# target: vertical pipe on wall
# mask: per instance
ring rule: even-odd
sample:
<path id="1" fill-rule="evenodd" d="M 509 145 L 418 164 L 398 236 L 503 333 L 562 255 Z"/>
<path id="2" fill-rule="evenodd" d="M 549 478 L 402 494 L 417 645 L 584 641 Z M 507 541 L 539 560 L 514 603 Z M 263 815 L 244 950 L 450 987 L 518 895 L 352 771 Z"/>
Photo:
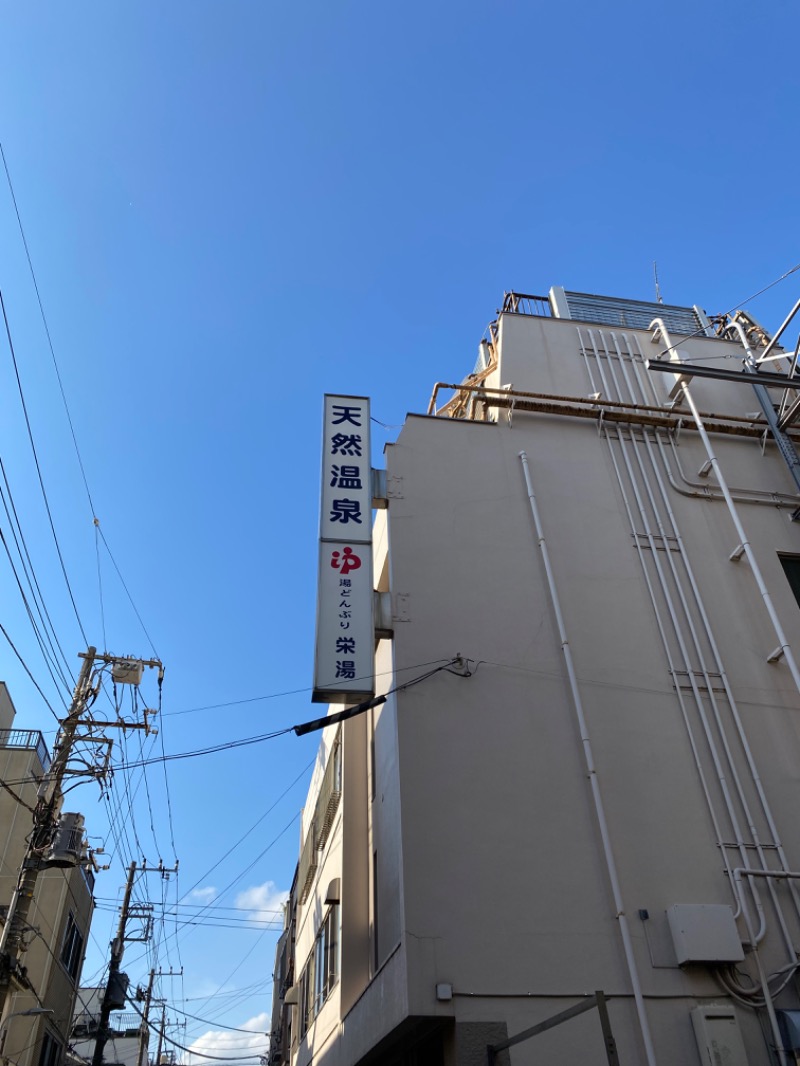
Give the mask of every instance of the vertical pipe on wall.
<path id="1" fill-rule="evenodd" d="M 635 435 L 631 432 L 631 445 L 665 552 L 665 556 L 704 681 L 708 700 L 728 767 L 728 771 L 762 867 L 767 868 L 766 857 L 759 833 L 732 751 L 706 660 L 706 656 L 674 558 L 667 541 L 667 533 Z M 716 646 L 676 521 L 665 495 L 647 430 L 643 430 L 642 438 L 650 463 L 650 468 L 660 489 L 661 506 L 666 510 L 695 605 L 698 611 L 709 649 L 720 676 L 724 680 L 724 668 L 716 652 Z M 768 882 L 768 891 L 772 900 L 790 960 L 796 960 L 796 953 L 773 882 Z M 630 399 L 636 403 L 635 391 L 629 378 L 615 334 L 611 333 Z M 765 916 L 754 881 L 749 883 L 761 920 L 755 943 L 760 942 L 765 932 Z M 698 698 L 698 706 L 717 768 L 720 763 L 702 702 Z M 743 835 L 735 818 L 733 825 L 744 864 L 749 865 Z M 723 770 L 723 791 L 733 819 L 733 799 L 728 790 L 727 773 Z M 618 393 L 622 394 L 613 366 L 609 360 L 610 375 Z M 733 696 L 725 682 L 724 691 L 729 705 L 733 708 Z M 657 569 L 661 577 L 661 569 L 655 550 L 655 544 L 651 544 Z M 621 430 L 617 425 L 616 430 L 624 454 Z M 630 466 L 629 476 L 636 492 L 635 481 Z M 640 511 L 647 526 L 647 520 L 640 502 Z M 692 686 L 697 696 L 697 686 L 692 677 Z M 662 576 L 665 597 L 669 595 Z M 598 357 L 599 368 L 602 375 L 602 364 Z"/>
<path id="2" fill-rule="evenodd" d="M 788 667 L 798 691 L 800 692 L 800 672 L 791 647 L 786 636 L 752 548 L 743 527 L 723 473 L 699 411 L 696 406 L 690 392 L 688 384 L 684 379 L 679 385 L 689 408 L 702 441 L 721 491 L 725 499 L 731 519 L 777 637 Z M 650 329 L 658 327 L 665 344 L 672 347 L 668 332 L 661 319 L 655 319 L 651 324 Z M 680 375 L 679 364 L 676 364 L 676 374 Z"/>
<path id="3" fill-rule="evenodd" d="M 530 473 L 527 452 L 521 451 L 519 455 L 522 466 L 528 497 L 544 568 L 549 592 L 567 672 L 570 691 L 579 729 L 584 757 L 601 838 L 602 847 L 631 983 L 648 1066 L 656 1066 L 656 1059 L 629 926 L 623 903 L 620 885 L 595 765 L 578 682 L 553 574 Z"/>
<path id="4" fill-rule="evenodd" d="M 608 451 L 620 489 L 623 504 L 641 568 L 645 586 L 650 596 L 657 627 L 660 636 L 675 694 L 683 718 L 695 768 L 698 773 L 710 820 L 713 826 L 726 876 L 731 888 L 731 893 L 736 906 L 735 918 L 739 917 L 741 910 L 741 902 L 734 880 L 733 868 L 723 844 L 725 840 L 703 766 L 698 743 L 695 738 L 686 703 L 677 674 L 677 669 L 667 635 L 665 622 L 658 607 L 655 589 L 645 562 L 640 541 L 636 535 L 636 524 L 626 494 L 621 471 L 606 429 L 606 441 L 609 447 Z M 586 346 L 578 326 L 578 340 L 593 392 L 597 391 Z M 661 581 L 661 588 L 674 629 L 676 622 L 670 599 Z M 597 359 L 597 349 L 592 335 L 592 353 Z"/>
<path id="5" fill-rule="evenodd" d="M 790 868 L 779 833 L 744 725 L 705 606 L 700 593 L 699 587 L 684 546 L 681 534 L 655 455 L 652 455 L 652 464 L 672 530 L 681 549 L 693 594 L 709 643 L 714 661 L 722 683 L 738 738 L 774 845 L 783 870 L 787 872 Z M 800 897 L 793 880 L 788 880 L 789 891 L 796 911 L 800 918 Z M 641 388 L 641 383 L 633 358 L 633 351 L 628 352 Z M 667 467 L 667 461 L 662 448 L 658 448 L 662 463 Z M 651 440 L 646 433 L 645 438 L 649 449 Z M 762 866 L 766 866 L 766 857 L 762 855 Z M 774 899 L 774 886 L 768 881 Z M 796 957 L 793 949 L 790 957 Z"/>

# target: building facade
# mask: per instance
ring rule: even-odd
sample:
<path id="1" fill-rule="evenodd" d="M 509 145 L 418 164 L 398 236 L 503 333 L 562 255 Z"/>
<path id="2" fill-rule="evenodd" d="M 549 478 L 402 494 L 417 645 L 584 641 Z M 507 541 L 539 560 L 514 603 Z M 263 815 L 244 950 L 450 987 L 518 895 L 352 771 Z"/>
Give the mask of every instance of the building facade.
<path id="1" fill-rule="evenodd" d="M 427 414 L 411 415 L 386 454 L 386 509 L 377 512 L 374 534 L 375 587 L 390 604 L 391 637 L 377 640 L 375 670 L 387 702 L 325 729 L 303 820 L 302 848 L 277 970 L 271 1062 L 296 1066 L 476 1066 L 487 1062 L 595 1064 L 789 1066 L 800 1046 L 800 819 L 800 520 L 792 388 L 783 389 L 793 350 L 773 346 L 760 364 L 770 338 L 746 315 L 710 321 L 702 310 L 552 291 L 545 298 L 510 293 L 480 350 L 477 368 L 462 384 L 437 386 Z M 703 368 L 733 371 L 732 379 L 701 376 Z M 509 1039 L 542 1028 L 507 1048 Z"/>
<path id="2" fill-rule="evenodd" d="M 27 947 L 22 958 L 30 987 L 12 991 L 0 1032 L 1 1058 L 19 1066 L 58 1066 L 63 1062 L 69 1042 L 71 1025 L 93 908 L 93 874 L 85 867 L 43 869 L 38 875 L 34 897 L 28 917 Z M 4 683 L 0 682 L 0 779 L 10 786 L 0 790 L 0 904 L 4 918 L 14 891 L 32 827 L 32 809 L 36 799 L 37 785 L 49 765 L 49 752 L 40 731 L 13 729 L 14 707 Z"/>

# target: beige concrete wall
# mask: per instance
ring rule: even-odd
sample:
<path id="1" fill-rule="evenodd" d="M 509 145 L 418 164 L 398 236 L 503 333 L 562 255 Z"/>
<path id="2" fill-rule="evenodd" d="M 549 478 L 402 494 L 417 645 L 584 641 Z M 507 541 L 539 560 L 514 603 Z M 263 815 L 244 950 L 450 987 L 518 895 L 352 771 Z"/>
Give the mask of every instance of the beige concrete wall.
<path id="1" fill-rule="evenodd" d="M 8 729 L 12 727 L 15 714 L 15 709 L 5 682 L 0 681 L 0 729 Z"/>
<path id="2" fill-rule="evenodd" d="M 729 559 L 740 538 L 714 480 L 698 474 L 708 456 L 688 424 L 674 435 L 559 415 L 490 411 L 488 423 L 410 416 L 396 443 L 387 448 L 387 475 L 396 489 L 377 539 L 387 552 L 395 637 L 378 645 L 377 670 L 398 684 L 459 653 L 472 661 L 470 679 L 444 672 L 392 698 L 367 720 L 364 752 L 369 800 L 364 849 L 370 862 L 377 851 L 377 892 L 369 885 L 374 978 L 340 1016 L 317 1060 L 331 1066 L 357 1063 L 388 1037 L 440 1019 L 448 1064 L 473 1062 L 483 1033 L 517 1033 L 599 989 L 605 990 L 622 1063 L 644 1064 L 646 1057 L 587 765 L 519 454 L 526 451 L 574 665 L 638 977 L 657 1064 L 700 1064 L 689 1013 L 698 1004 L 731 1002 L 705 964 L 677 967 L 665 911 L 675 903 L 738 905 L 730 871 L 743 864 L 800 869 L 800 825 L 796 817 L 800 762 L 800 698 L 786 660 L 766 661 L 778 642 L 748 562 Z M 647 373 L 642 361 L 660 353 L 648 336 L 566 321 L 502 315 L 499 327 L 500 362 L 491 384 L 563 396 L 663 405 L 674 381 Z M 789 521 L 794 485 L 773 446 L 743 437 L 714 435 L 713 444 L 786 635 L 800 658 L 800 612 L 776 553 L 800 553 L 800 525 Z M 768 974 L 787 965 L 800 947 L 800 899 L 784 880 L 758 887 L 766 928 L 758 953 Z M 598 1019 L 593 1012 L 511 1051 L 512 1066 L 540 1061 L 605 1063 Z M 759 408 L 748 386 L 697 380 L 690 388 L 700 410 L 746 416 Z M 761 1016 L 736 1004 L 750 1066 L 768 1066 Z M 733 344 L 695 337 L 680 344 L 685 359 L 705 360 L 742 356 Z M 799 1007 L 792 981 L 777 999 L 777 1007 Z M 437 998 L 436 984 L 452 985 L 453 998 Z"/>
<path id="3" fill-rule="evenodd" d="M 25 990 L 13 993 L 7 1014 L 15 1014 L 40 1006 L 51 1012 L 45 1016 L 14 1017 L 8 1025 L 5 1054 L 20 1066 L 36 1066 L 45 1032 L 49 1032 L 65 1046 L 70 1030 L 76 991 L 75 983 L 60 959 L 70 913 L 81 931 L 85 950 L 93 905 L 91 893 L 82 872 L 77 869 L 51 869 L 40 873 L 28 919 L 31 929 L 22 961 L 37 995 Z M 18 871 L 26 850 L 26 838 L 32 827 L 32 815 L 25 805 L 34 806 L 37 782 L 44 770 L 34 749 L 0 747 L 0 779 L 10 783 L 23 803 L 19 803 L 6 790 L 0 790 L 0 903 L 8 906 L 17 882 Z"/>
<path id="4" fill-rule="evenodd" d="M 297 906 L 295 972 L 297 981 L 313 949 L 316 936 L 327 910 L 325 900 L 328 887 L 333 880 L 342 877 L 343 834 L 342 829 L 342 804 L 340 801 L 325 847 L 318 852 L 318 865 L 315 879 L 305 903 Z M 296 1022 L 293 1028 L 298 1065 L 303 1066 L 317 1056 L 330 1039 L 331 1033 L 338 1026 L 340 983 L 335 988 L 304 1037 L 299 1038 L 300 1026 Z M 324 772 L 336 733 L 336 726 L 323 731 L 320 749 L 309 796 L 303 813 L 304 835 L 308 832 Z"/>
<path id="5" fill-rule="evenodd" d="M 389 508 L 393 594 L 403 595 L 410 621 L 395 628 L 395 663 L 403 668 L 460 652 L 482 663 L 469 681 L 443 674 L 397 697 L 405 907 L 411 1013 L 449 1012 L 476 1021 L 507 1020 L 510 1033 L 559 1010 L 583 990 L 602 988 L 616 996 L 610 1013 L 618 1026 L 622 1061 L 644 1061 L 570 693 L 517 453 L 526 449 L 578 676 L 634 946 L 663 1062 L 697 1062 L 688 1009 L 719 994 L 706 967 L 676 968 L 663 912 L 674 902 L 734 903 L 691 749 L 694 739 L 726 842 L 734 838 L 697 710 L 689 708 L 691 738 L 681 711 L 615 470 L 628 459 L 647 511 L 649 491 L 664 515 L 644 439 L 606 442 L 594 422 L 515 412 L 512 423 L 480 424 L 411 417 L 388 456 L 388 472 L 403 479 L 404 495 Z M 800 867 L 800 834 L 794 811 L 800 753 L 798 694 L 784 663 L 765 662 L 776 641 L 748 566 L 728 561 L 737 539 L 724 502 L 688 498 L 669 488 L 667 496 L 684 540 L 684 556 L 670 552 L 684 596 L 689 593 L 684 560 L 689 559 L 790 864 Z M 518 389 L 585 397 L 593 390 L 573 323 L 502 317 L 500 379 Z M 743 518 L 789 637 L 800 648 L 800 615 L 775 552 L 800 550 L 800 531 L 784 509 L 742 503 Z M 792 481 L 771 449 L 763 456 L 757 441 L 715 437 L 715 449 L 733 485 L 765 492 L 791 493 Z M 718 750 L 726 746 L 743 788 L 733 807 L 750 841 L 745 803 L 762 841 L 770 834 L 725 695 L 702 701 Z M 743 414 L 757 409 L 752 392 L 740 385 L 704 382 L 695 389 L 700 408 Z M 771 971 L 787 963 L 775 909 L 768 903 L 768 933 L 761 954 Z M 695 433 L 682 431 L 676 450 L 683 467 L 694 476 L 706 458 Z M 755 1018 L 742 1010 L 751 1063 L 769 1061 Z M 794 944 L 800 936 L 797 913 L 785 884 L 775 889 Z M 587 1020 L 550 1037 L 552 1047 L 577 1051 Z M 729 346 L 706 339 L 689 342 L 687 359 L 727 353 Z M 680 608 L 680 592 L 661 548 L 644 559 L 651 580 L 657 555 Z M 687 644 L 702 622 L 693 603 L 678 628 Z M 436 1004 L 435 984 L 451 982 L 458 993 L 449 1005 Z M 658 594 L 668 644 L 676 658 L 681 646 Z M 707 637 L 697 637 L 707 663 L 713 660 Z M 511 1061 L 525 1063 L 534 1052 L 519 1049 Z M 603 1061 L 601 1043 L 583 1062 Z M 689 651 L 690 666 L 699 671 L 698 651 Z M 604 396 L 614 391 L 607 365 Z M 639 908 L 652 915 L 646 925 L 637 918 Z"/>

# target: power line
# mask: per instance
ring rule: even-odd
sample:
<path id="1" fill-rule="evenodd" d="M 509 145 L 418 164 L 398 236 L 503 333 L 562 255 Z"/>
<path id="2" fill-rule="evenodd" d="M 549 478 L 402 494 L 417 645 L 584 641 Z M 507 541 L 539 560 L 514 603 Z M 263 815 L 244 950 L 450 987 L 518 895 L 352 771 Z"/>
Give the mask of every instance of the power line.
<path id="1" fill-rule="evenodd" d="M 800 270 L 800 263 L 788 270 L 771 282 L 753 294 L 736 303 L 719 317 L 726 317 L 746 304 L 755 299 L 790 276 L 794 273 Z M 683 337 L 669 348 L 667 348 L 660 352 L 657 358 L 659 358 L 678 348 L 687 341 L 691 339 L 705 334 L 705 327 L 700 327 L 694 332 Z"/>
<path id="2" fill-rule="evenodd" d="M 16 793 L 4 781 L 0 780 L 0 788 L 2 788 L 11 795 L 14 800 L 33 814 L 36 814 L 35 809 L 31 806 Z"/>
<path id="3" fill-rule="evenodd" d="M 264 742 L 292 732 L 292 726 L 270 733 L 223 743 L 196 750 L 168 755 L 158 756 L 133 762 L 125 763 L 116 766 L 114 770 L 129 770 L 159 763 L 163 763 L 197 757 Z"/>
<path id="4" fill-rule="evenodd" d="M 44 624 L 39 606 L 34 596 L 33 601 L 39 615 L 44 635 L 40 631 L 35 619 L 7 541 L 0 528 L 0 540 L 5 551 L 23 603 L 45 663 L 46 668 L 57 691 L 59 691 L 59 682 L 55 675 L 54 670 L 60 674 L 62 684 L 69 690 L 69 685 L 62 671 L 55 652 L 50 635 Z M 50 646 L 49 653 L 45 645 L 45 639 Z"/>
<path id="5" fill-rule="evenodd" d="M 240 699 L 176 711 L 169 711 L 164 713 L 163 717 L 180 715 L 201 712 L 207 710 L 225 708 L 254 702 L 270 700 L 286 696 L 301 694 L 312 691 L 311 685 L 301 688 Z M 438 664 L 446 661 L 444 656 L 435 660 L 394 669 L 375 674 L 377 677 L 395 674 Z"/>
<path id="6" fill-rule="evenodd" d="M 0 630 L 27 674 L 52 714 L 56 721 L 60 723 L 60 720 L 58 716 L 36 680 L 27 664 L 14 644 L 4 626 L 0 622 Z M 34 779 L 28 778 L 15 783 L 21 784 Z"/>
<path id="7" fill-rule="evenodd" d="M 249 998 L 273 983 L 270 979 L 264 979 L 238 989 L 232 989 L 226 992 L 219 993 L 219 997 L 228 998 L 236 996 L 243 998 Z M 181 1002 L 197 1002 L 204 1001 L 208 998 L 204 996 L 199 996 L 195 997 L 187 997 L 177 1000 Z"/>
<path id="8" fill-rule="evenodd" d="M 84 642 L 89 644 L 77 607 L 58 540 L 48 498 L 45 487 L 23 391 L 11 333 L 2 292 L 0 290 L 0 307 L 3 317 L 24 416 L 44 503 L 59 560 L 72 605 Z"/>
<path id="9" fill-rule="evenodd" d="M 14 539 L 26 576 L 30 573 L 28 580 L 31 590 L 35 587 L 41 607 L 47 619 L 54 640 L 59 650 L 68 675 L 74 685 L 74 677 L 65 652 L 58 638 L 56 631 L 45 602 L 23 531 L 13 494 L 3 461 L 0 455 L 0 471 L 5 488 L 5 493 L 2 497 L 4 507 Z M 20 543 L 25 554 L 20 550 Z M 27 558 L 27 567 L 24 565 Z M 11 509 L 9 513 L 9 504 Z"/>
<path id="10" fill-rule="evenodd" d="M 239 913 L 268 913 L 278 915 L 283 915 L 283 908 L 249 907 L 227 906 L 211 902 L 207 904 L 199 903 L 195 904 L 189 903 L 177 902 L 167 905 L 171 907 L 178 907 L 185 910 L 200 911 L 210 910 L 231 911 Z M 95 895 L 94 900 L 99 905 L 116 905 L 116 899 L 112 897 L 104 897 Z"/>
<path id="11" fill-rule="evenodd" d="M 100 564 L 97 540 L 97 532 L 102 539 L 111 560 L 145 634 L 157 658 L 159 657 L 153 643 L 113 556 L 100 526 L 90 489 L 86 472 L 67 398 L 57 359 L 49 326 L 37 278 L 25 232 L 7 160 L 3 146 L 0 141 L 0 153 L 15 213 L 22 242 L 27 260 L 48 345 L 72 439 L 75 452 L 86 494 L 96 531 L 95 539 L 98 569 L 98 577 L 103 634 L 105 643 L 105 614 L 103 600 L 102 585 L 100 579 Z M 88 646 L 88 642 L 79 618 L 78 619 L 84 641 Z M 50 517 L 49 506 L 47 504 L 48 516 Z M 62 570 L 65 570 L 62 559 Z M 9 344 L 11 344 L 10 333 L 9 334 Z M 5 318 L 5 309 L 2 310 Z M 8 331 L 8 324 L 6 320 L 6 326 Z M 17 378 L 19 385 L 19 374 Z M 59 559 L 61 554 L 59 549 Z M 72 593 L 70 588 L 70 598 Z"/>
<path id="12" fill-rule="evenodd" d="M 131 769 L 158 763 L 186 759 L 265 742 L 293 732 L 298 735 L 330 725 L 364 712 L 369 708 L 383 702 L 391 695 L 413 686 L 441 671 L 446 670 L 458 661 L 454 658 L 419 677 L 395 686 L 383 695 L 363 702 L 344 711 L 334 713 L 324 718 L 317 718 L 298 725 L 288 727 L 268 733 L 210 746 L 192 751 L 154 757 L 150 759 L 122 764 L 116 769 Z"/>
<path id="13" fill-rule="evenodd" d="M 224 1062 L 244 1062 L 261 1058 L 260 1053 L 256 1052 L 250 1055 L 233 1057 L 231 1056 L 221 1057 L 206 1054 L 180 1044 L 162 1032 L 162 1036 L 164 1041 L 181 1050 L 205 1059 Z M 132 1000 L 129 999 L 128 1003 L 139 1016 L 144 1020 L 144 1016 Z M 261 1035 L 257 1033 L 251 1034 L 255 1036 Z"/>
<path id="14" fill-rule="evenodd" d="M 181 1010 L 172 1004 L 169 1009 L 184 1016 L 203 1023 L 214 1026 L 215 1028 L 224 1029 L 236 1032 L 248 1033 L 251 1035 L 261 1035 L 257 1031 L 228 1026 L 210 1019 L 200 1017 Z"/>
<path id="15" fill-rule="evenodd" d="M 95 510 L 90 491 L 86 474 L 59 369 L 46 316 L 21 217 L 2 142 L 0 142 L 0 152 L 21 236 L 36 294 L 39 308 L 60 391 L 83 481 L 91 511 L 95 516 Z"/>
<path id="16" fill-rule="evenodd" d="M 316 760 L 316 755 L 300 772 L 296 777 L 257 820 L 222 856 L 215 864 L 211 866 L 176 903 L 183 906 L 182 902 L 191 892 L 229 857 L 275 808 L 278 804 L 305 775 L 312 766 Z M 220 906 L 212 901 L 198 908 L 202 911 L 208 911 L 212 908 Z M 221 898 L 221 894 L 214 898 Z"/>
<path id="17" fill-rule="evenodd" d="M 228 892 L 244 877 L 283 836 L 299 818 L 299 812 L 297 812 L 269 844 L 227 885 L 220 892 L 220 898 Z M 178 939 L 180 935 L 177 929 L 174 933 L 170 933 L 165 939 L 165 943 L 171 939 Z M 207 1002 L 210 997 L 204 997 L 203 1002 Z M 185 936 L 191 935 L 191 930 Z"/>
<path id="18" fill-rule="evenodd" d="M 103 638 L 104 651 L 108 649 L 108 643 L 106 634 L 105 609 L 103 593 L 101 567 L 99 545 L 99 521 L 94 517 L 95 531 L 95 548 L 97 572 L 99 601 L 101 616 L 101 626 Z"/>
<path id="19" fill-rule="evenodd" d="M 99 522 L 95 517 L 95 526 L 110 558 L 138 620 L 156 658 L 161 659 L 133 599 L 125 581 L 108 544 Z"/>
<path id="20" fill-rule="evenodd" d="M 200 749 L 118 764 L 113 767 L 113 771 L 125 771 L 155 764 L 187 759 L 258 744 L 286 735 L 293 732 L 298 736 L 317 729 L 336 724 L 340 721 L 364 712 L 371 707 L 383 702 L 390 696 L 414 686 L 442 671 L 453 673 L 460 677 L 469 677 L 470 673 L 461 673 L 450 668 L 458 663 L 471 661 L 456 657 L 425 673 L 393 687 L 381 696 L 365 701 L 345 711 L 335 712 L 324 718 L 313 719 L 297 725 L 283 728 L 272 732 L 225 742 Z M 31 779 L 24 778 L 11 783 L 21 784 Z"/>

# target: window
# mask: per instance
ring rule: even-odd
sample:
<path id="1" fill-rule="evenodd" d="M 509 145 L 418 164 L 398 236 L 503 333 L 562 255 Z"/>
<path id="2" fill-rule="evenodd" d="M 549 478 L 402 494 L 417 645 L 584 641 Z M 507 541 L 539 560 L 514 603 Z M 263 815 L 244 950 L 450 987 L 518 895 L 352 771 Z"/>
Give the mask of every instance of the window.
<path id="1" fill-rule="evenodd" d="M 299 1033 L 301 1040 L 314 1019 L 330 995 L 338 980 L 339 974 L 339 905 L 335 904 L 329 908 L 317 934 L 314 945 L 300 979 L 298 1001 L 299 1015 Z"/>
<path id="2" fill-rule="evenodd" d="M 778 556 L 788 581 L 796 599 L 800 606 L 800 555 L 794 555 L 778 553 Z"/>
<path id="3" fill-rule="evenodd" d="M 61 1047 L 58 1041 L 46 1030 L 43 1038 L 41 1051 L 39 1059 L 39 1066 L 57 1066 L 61 1058 Z"/>
<path id="4" fill-rule="evenodd" d="M 314 966 L 315 956 L 313 950 L 301 976 L 298 1002 L 300 1014 L 299 1034 L 302 1039 L 313 1020 L 314 1014 L 313 1010 L 314 1000 L 313 994 L 314 984 Z"/>
<path id="5" fill-rule="evenodd" d="M 81 964 L 84 938 L 77 925 L 71 911 L 68 916 L 63 945 L 61 951 L 60 960 L 72 979 L 77 982 Z"/>
<path id="6" fill-rule="evenodd" d="M 332 905 L 328 911 L 316 939 L 314 951 L 315 963 L 315 1013 L 317 1013 L 327 999 L 336 983 L 339 971 L 338 952 L 338 905 Z"/>

